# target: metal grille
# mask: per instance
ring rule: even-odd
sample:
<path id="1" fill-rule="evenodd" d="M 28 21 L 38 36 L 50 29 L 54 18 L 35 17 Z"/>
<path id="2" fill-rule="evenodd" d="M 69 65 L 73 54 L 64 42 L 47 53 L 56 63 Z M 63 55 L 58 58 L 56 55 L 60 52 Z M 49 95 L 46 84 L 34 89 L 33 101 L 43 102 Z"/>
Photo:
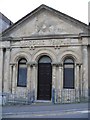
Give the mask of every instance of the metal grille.
<path id="1" fill-rule="evenodd" d="M 79 90 L 71 89 L 64 89 L 62 90 L 53 90 L 52 95 L 53 93 L 52 98 L 52 102 L 55 103 L 63 104 L 66 103 L 71 103 L 84 102 L 88 102 L 90 101 L 90 97 L 88 93 L 89 93 L 88 90 L 83 90 L 83 92 Z M 2 95 L 2 103 L 3 105 L 8 104 L 32 104 L 30 103 L 35 102 L 35 92 L 34 90 L 30 92 L 29 91 L 26 93 L 22 93 L 24 92 L 16 94 L 4 93 Z"/>

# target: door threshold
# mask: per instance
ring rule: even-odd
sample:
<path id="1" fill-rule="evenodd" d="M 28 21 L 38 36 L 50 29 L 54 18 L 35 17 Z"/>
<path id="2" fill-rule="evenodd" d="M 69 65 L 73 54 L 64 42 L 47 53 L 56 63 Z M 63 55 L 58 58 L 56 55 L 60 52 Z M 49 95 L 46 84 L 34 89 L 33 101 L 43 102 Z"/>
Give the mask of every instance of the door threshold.
<path id="1" fill-rule="evenodd" d="M 46 100 L 48 101 L 44 100 L 36 100 L 36 102 L 35 100 L 33 104 L 36 105 L 46 105 L 44 106 L 48 105 L 52 105 L 52 101 Z"/>
<path id="2" fill-rule="evenodd" d="M 52 101 L 50 100 L 37 100 L 34 102 L 39 103 L 52 103 Z"/>

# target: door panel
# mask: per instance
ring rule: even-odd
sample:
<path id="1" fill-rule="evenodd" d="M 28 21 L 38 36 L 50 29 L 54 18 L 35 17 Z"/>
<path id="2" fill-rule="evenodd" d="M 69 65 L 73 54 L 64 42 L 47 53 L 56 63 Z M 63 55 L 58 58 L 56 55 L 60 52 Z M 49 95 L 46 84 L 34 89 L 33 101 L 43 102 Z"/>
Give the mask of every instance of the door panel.
<path id="1" fill-rule="evenodd" d="M 39 63 L 38 68 L 38 97 L 37 95 L 38 100 L 51 100 L 51 91 L 52 85 L 51 87 L 52 81 L 52 70 L 51 63 Z"/>

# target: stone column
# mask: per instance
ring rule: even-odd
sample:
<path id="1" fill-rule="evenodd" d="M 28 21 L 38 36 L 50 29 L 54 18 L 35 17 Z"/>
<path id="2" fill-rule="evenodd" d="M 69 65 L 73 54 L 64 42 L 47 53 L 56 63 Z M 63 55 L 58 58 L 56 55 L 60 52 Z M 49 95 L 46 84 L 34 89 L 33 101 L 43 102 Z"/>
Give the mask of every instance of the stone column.
<path id="1" fill-rule="evenodd" d="M 58 78 L 59 89 L 62 90 L 63 86 L 63 85 L 62 72 L 63 72 L 62 69 L 62 64 L 59 64 L 59 80 Z"/>
<path id="2" fill-rule="evenodd" d="M 32 66 L 32 88 L 33 92 L 32 90 L 33 94 L 33 100 L 37 100 L 37 81 L 36 76 L 37 78 L 36 73 L 36 69 L 37 63 L 33 63 Z"/>
<path id="3" fill-rule="evenodd" d="M 53 64 L 52 69 L 52 86 L 55 90 L 56 86 L 56 64 Z"/>
<path id="4" fill-rule="evenodd" d="M 80 87 L 81 95 L 82 97 L 82 92 L 83 88 L 82 87 L 83 83 L 82 76 L 83 73 L 82 68 L 82 63 L 80 66 Z"/>
<path id="5" fill-rule="evenodd" d="M 4 49 L 0 48 L 0 105 L 2 105 L 2 92 L 3 82 L 2 84 L 3 80 L 3 50 Z M 0 111 L 1 111 L 1 110 L 0 109 Z"/>
<path id="6" fill-rule="evenodd" d="M 27 63 L 27 89 L 29 93 L 31 89 L 31 68 L 29 63 Z"/>
<path id="7" fill-rule="evenodd" d="M 31 99 L 31 85 L 32 87 L 31 82 L 31 67 L 30 63 L 27 63 L 27 89 L 28 101 L 32 100 Z"/>
<path id="8" fill-rule="evenodd" d="M 9 65 L 10 61 L 10 49 L 6 49 L 5 56 L 4 60 L 5 58 L 4 62 L 5 60 L 4 65 L 4 92 L 6 93 L 10 92 L 9 88 L 10 80 L 10 63 Z"/>
<path id="9" fill-rule="evenodd" d="M 52 63 L 52 102 L 56 103 L 56 64 L 54 63 Z"/>
<path id="10" fill-rule="evenodd" d="M 13 64 L 13 71 L 12 84 L 12 93 L 15 94 L 16 92 L 16 85 L 17 87 L 16 82 L 16 64 Z"/>
<path id="11" fill-rule="evenodd" d="M 14 65 L 10 64 L 10 78 L 9 89 L 12 94 L 12 85 L 13 73 L 13 66 Z"/>
<path id="12" fill-rule="evenodd" d="M 79 64 L 77 62 L 76 67 L 76 77 L 75 86 L 75 90 L 76 94 L 75 92 L 76 96 L 76 101 L 79 101 L 79 93 L 80 95 L 79 91 L 80 93 L 79 89 L 80 85 L 79 87 L 80 82 L 80 78 L 79 71 L 80 71 L 79 68 Z"/>
<path id="13" fill-rule="evenodd" d="M 62 72 L 63 72 L 62 69 L 62 64 L 59 64 L 58 77 L 58 100 L 59 98 L 58 102 L 62 101 L 61 100 L 61 93 L 63 86 L 63 85 Z"/>
<path id="14" fill-rule="evenodd" d="M 79 90 L 79 64 L 76 64 L 76 79 L 75 86 L 76 90 Z"/>
<path id="15" fill-rule="evenodd" d="M 3 50 L 4 49 L 0 48 L 0 96 L 2 93 L 2 86 L 3 74 Z"/>
<path id="16" fill-rule="evenodd" d="M 83 92 L 83 96 L 86 97 L 88 96 L 88 55 L 87 46 L 83 46 L 83 56 L 82 54 L 83 58 L 83 86 L 82 84 Z"/>

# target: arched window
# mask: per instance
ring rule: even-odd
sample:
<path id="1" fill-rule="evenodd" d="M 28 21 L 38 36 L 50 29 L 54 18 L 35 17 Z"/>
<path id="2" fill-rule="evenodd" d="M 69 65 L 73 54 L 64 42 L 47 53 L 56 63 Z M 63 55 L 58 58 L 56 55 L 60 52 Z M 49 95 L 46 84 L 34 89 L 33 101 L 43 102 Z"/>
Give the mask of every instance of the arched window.
<path id="1" fill-rule="evenodd" d="M 27 85 L 27 64 L 26 66 L 27 60 L 25 58 L 21 58 L 18 62 L 18 75 L 17 86 L 22 87 L 26 87 Z"/>
<path id="2" fill-rule="evenodd" d="M 71 58 L 66 58 L 64 61 L 64 77 L 63 75 L 64 79 L 63 84 L 63 88 L 70 89 L 74 89 L 74 60 Z"/>
<path id="3" fill-rule="evenodd" d="M 50 57 L 49 59 L 49 57 L 45 55 L 46 56 L 42 56 L 39 60 L 39 63 L 51 63 L 52 61 Z"/>

